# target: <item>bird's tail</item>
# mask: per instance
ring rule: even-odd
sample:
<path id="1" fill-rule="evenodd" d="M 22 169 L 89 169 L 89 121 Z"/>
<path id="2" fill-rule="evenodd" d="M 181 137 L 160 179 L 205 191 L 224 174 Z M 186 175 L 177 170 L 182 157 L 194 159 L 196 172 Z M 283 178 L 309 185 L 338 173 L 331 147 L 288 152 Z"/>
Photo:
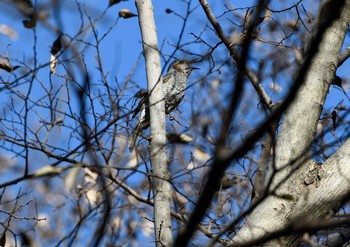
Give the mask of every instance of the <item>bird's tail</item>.
<path id="1" fill-rule="evenodd" d="M 135 146 L 138 138 L 140 135 L 142 131 L 141 123 L 139 122 L 138 121 L 137 125 L 136 125 L 128 139 L 128 145 L 130 153 L 132 153 Z"/>
<path id="2" fill-rule="evenodd" d="M 134 147 L 135 147 L 138 137 L 141 135 L 142 131 L 143 130 L 149 127 L 150 123 L 149 122 L 148 98 L 148 91 L 146 90 L 141 90 L 133 97 L 141 99 L 138 104 L 133 114 L 132 118 L 135 118 L 139 113 L 139 117 L 137 117 L 138 121 L 130 136 L 129 137 L 128 141 L 128 145 L 130 153 L 132 152 Z"/>
<path id="3" fill-rule="evenodd" d="M 142 131 L 150 127 L 150 123 L 148 119 L 143 119 L 146 120 L 142 122 L 138 122 L 134 129 L 129 137 L 128 141 L 128 145 L 130 153 L 134 150 L 133 149 L 136 145 L 137 140 L 139 136 L 141 136 Z"/>

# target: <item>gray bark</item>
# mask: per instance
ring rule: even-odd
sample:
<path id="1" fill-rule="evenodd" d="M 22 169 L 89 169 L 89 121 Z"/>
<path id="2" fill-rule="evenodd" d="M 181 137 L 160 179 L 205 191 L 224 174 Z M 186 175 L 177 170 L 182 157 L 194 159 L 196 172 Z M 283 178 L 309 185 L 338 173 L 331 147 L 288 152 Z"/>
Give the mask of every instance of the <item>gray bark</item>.
<path id="1" fill-rule="evenodd" d="M 347 0 L 341 10 L 341 14 L 325 31 L 320 42 L 319 49 L 314 56 L 305 76 L 305 80 L 293 102 L 283 117 L 283 123 L 277 141 L 275 162 L 274 167 L 277 172 L 274 174 L 270 190 L 274 194 L 268 196 L 252 213 L 245 224 L 233 240 L 234 245 L 248 246 L 272 233 L 287 229 L 291 224 L 300 223 L 308 224 L 307 222 L 324 216 L 335 206 L 349 195 L 350 187 L 350 140 L 346 141 L 340 149 L 327 162 L 316 169 L 315 181 L 310 184 L 305 182 L 310 174 L 315 173 L 315 162 L 308 160 L 309 148 L 314 137 L 316 128 L 329 87 L 338 66 L 338 58 L 347 30 L 350 18 L 350 0 Z M 323 1 L 316 20 L 316 31 L 328 16 L 329 12 L 337 7 L 331 5 L 338 1 Z M 274 239 L 266 243 L 267 246 L 294 246 L 299 236 L 295 234 L 286 237 Z M 317 174 L 322 172 L 322 176 Z M 288 235 L 288 231 L 283 233 Z"/>
<path id="2" fill-rule="evenodd" d="M 153 12 L 153 6 L 151 0 L 137 0 L 136 5 L 139 17 L 139 23 L 142 35 L 143 46 L 146 63 L 146 70 L 149 94 L 150 112 L 150 120 L 151 138 L 150 149 L 153 178 L 154 208 L 155 239 L 157 246 L 172 246 L 172 241 L 171 217 L 170 210 L 170 194 L 169 173 L 166 161 L 166 151 L 165 146 L 166 142 L 165 129 L 165 111 L 164 98 L 162 86 L 161 69 L 156 30 Z"/>

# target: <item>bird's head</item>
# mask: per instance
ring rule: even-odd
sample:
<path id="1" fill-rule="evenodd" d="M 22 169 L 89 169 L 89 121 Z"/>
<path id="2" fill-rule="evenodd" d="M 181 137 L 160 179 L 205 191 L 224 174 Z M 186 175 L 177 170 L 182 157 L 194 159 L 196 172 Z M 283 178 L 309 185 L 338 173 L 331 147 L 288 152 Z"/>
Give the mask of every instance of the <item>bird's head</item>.
<path id="1" fill-rule="evenodd" d="M 198 61 L 196 60 L 178 59 L 174 61 L 174 62 L 170 64 L 168 72 L 169 71 L 174 70 L 176 73 L 176 71 L 179 72 L 186 74 L 188 77 L 192 71 L 193 70 L 198 69 L 200 68 L 193 67 L 192 64 Z"/>

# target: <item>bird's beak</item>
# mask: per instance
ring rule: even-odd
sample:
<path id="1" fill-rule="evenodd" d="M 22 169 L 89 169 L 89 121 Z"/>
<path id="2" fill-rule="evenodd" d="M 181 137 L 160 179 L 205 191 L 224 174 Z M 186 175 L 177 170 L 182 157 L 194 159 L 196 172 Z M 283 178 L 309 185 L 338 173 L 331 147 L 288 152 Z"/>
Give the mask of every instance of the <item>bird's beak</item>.
<path id="1" fill-rule="evenodd" d="M 188 63 L 190 65 L 194 64 L 192 63 L 197 63 L 200 61 L 196 59 L 192 59 L 194 60 L 189 60 Z M 199 68 L 191 66 L 190 66 L 192 70 L 199 70 Z"/>
<path id="2" fill-rule="evenodd" d="M 193 60 L 188 60 L 188 63 L 191 64 L 199 62 L 199 60 L 195 59 L 191 59 Z"/>

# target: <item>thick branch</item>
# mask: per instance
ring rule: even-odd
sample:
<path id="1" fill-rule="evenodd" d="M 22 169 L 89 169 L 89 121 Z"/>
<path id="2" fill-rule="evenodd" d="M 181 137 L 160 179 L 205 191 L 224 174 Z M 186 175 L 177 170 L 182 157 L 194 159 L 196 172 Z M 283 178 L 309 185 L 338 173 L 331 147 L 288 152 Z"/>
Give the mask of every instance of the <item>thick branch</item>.
<path id="1" fill-rule="evenodd" d="M 348 26 L 350 17 L 350 0 L 346 1 L 324 1 L 317 18 L 317 25 L 312 37 L 320 42 L 318 49 L 312 59 L 310 65 L 301 68 L 301 72 L 306 69 L 303 83 L 295 99 L 284 116 L 283 123 L 277 142 L 275 168 L 280 171 L 275 174 L 271 190 L 277 189 L 276 193 L 281 196 L 286 195 L 291 196 L 294 200 L 285 200 L 280 197 L 270 196 L 260 205 L 253 212 L 246 223 L 233 240 L 237 243 L 242 243 L 249 240 L 262 237 L 283 228 L 308 212 L 308 219 L 313 219 L 325 215 L 331 207 L 348 193 L 348 182 L 346 176 L 349 163 L 350 152 L 347 150 L 350 140 L 337 153 L 344 155 L 341 161 L 336 154 L 324 167 L 330 168 L 328 163 L 332 164 L 338 175 L 344 179 L 341 189 L 330 185 L 338 182 L 337 178 L 331 174 L 335 172 L 329 169 L 329 176 L 335 180 L 320 181 L 327 184 L 324 189 L 328 191 L 324 194 L 321 189 L 310 191 L 304 185 L 301 177 L 308 171 L 310 163 L 303 164 L 299 172 L 293 172 L 305 159 L 314 136 L 316 127 L 329 86 L 333 78 L 338 62 L 338 58 Z M 297 237 L 294 235 L 284 239 L 282 243 L 283 246 L 293 245 Z M 273 246 L 281 245 L 280 240 L 268 242 Z M 309 43 L 309 50 L 316 49 Z M 334 190 L 343 190 L 339 194 Z M 345 169 L 340 172 L 339 166 Z M 329 200 L 321 199 L 326 196 Z M 275 187 L 283 183 L 279 188 Z M 322 204 L 317 204 L 321 200 Z"/>

